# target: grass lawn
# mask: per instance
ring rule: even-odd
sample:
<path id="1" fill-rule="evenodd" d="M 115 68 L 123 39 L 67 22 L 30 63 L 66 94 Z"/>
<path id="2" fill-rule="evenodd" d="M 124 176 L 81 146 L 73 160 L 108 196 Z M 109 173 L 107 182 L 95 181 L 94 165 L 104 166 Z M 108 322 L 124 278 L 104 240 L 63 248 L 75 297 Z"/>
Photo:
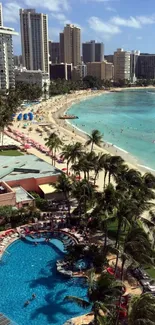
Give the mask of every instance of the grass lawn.
<path id="1" fill-rule="evenodd" d="M 19 156 L 23 155 L 20 151 L 16 150 L 3 150 L 5 151 L 0 151 L 0 156 Z"/>
<path id="2" fill-rule="evenodd" d="M 155 270 L 152 266 L 152 268 L 147 269 L 149 268 L 145 268 L 146 273 L 148 273 L 148 274 L 151 278 L 155 279 Z"/>

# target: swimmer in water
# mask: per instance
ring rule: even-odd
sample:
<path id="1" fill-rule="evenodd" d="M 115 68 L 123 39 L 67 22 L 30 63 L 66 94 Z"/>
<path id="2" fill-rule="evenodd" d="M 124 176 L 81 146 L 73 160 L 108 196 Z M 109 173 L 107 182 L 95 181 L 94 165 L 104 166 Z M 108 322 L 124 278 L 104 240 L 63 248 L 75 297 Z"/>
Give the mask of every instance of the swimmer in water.
<path id="1" fill-rule="evenodd" d="M 34 298 L 35 300 L 36 296 L 33 292 L 32 297 L 33 300 Z"/>
<path id="2" fill-rule="evenodd" d="M 28 299 L 24 304 L 24 307 L 28 306 L 30 303 Z"/>

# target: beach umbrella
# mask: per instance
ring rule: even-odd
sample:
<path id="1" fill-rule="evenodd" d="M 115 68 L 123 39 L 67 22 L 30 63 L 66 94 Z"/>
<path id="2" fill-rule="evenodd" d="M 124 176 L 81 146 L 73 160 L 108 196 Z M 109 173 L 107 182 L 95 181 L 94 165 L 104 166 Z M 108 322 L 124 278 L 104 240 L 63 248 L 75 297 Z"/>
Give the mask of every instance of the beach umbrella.
<path id="1" fill-rule="evenodd" d="M 30 149 L 31 148 L 30 143 L 29 145 L 28 143 L 24 145 L 25 150 L 26 149 Z"/>
<path id="2" fill-rule="evenodd" d="M 75 178 L 77 179 L 75 180 L 80 180 L 81 178 L 80 174 L 79 176 L 78 174 Z"/>

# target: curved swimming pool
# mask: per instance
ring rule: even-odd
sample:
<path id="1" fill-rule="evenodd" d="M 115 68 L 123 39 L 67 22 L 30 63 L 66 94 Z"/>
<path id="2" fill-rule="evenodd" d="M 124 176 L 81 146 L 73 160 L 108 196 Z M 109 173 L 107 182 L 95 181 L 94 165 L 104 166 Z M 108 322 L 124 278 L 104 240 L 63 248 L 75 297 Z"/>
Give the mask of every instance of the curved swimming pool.
<path id="1" fill-rule="evenodd" d="M 51 324 L 60 325 L 64 324 L 70 318 L 75 317 L 84 313 L 83 309 L 75 304 L 64 300 L 66 295 L 74 295 L 86 299 L 87 288 L 83 279 L 71 278 L 66 278 L 58 274 L 56 270 L 56 261 L 63 258 L 64 255 L 48 243 L 40 243 L 36 246 L 30 243 L 19 240 L 7 248 L 7 253 L 4 254 L 0 264 L 0 312 L 4 313 L 19 325 L 47 325 Z M 25 308 L 24 304 L 28 299 L 31 303 Z M 33 292 L 37 296 L 33 301 L 32 297 Z"/>

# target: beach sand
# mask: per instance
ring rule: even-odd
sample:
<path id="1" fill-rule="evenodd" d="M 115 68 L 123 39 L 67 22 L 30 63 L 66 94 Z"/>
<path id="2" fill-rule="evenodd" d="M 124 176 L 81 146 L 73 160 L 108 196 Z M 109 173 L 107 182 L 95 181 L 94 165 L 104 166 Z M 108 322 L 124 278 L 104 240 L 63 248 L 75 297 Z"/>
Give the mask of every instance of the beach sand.
<path id="1" fill-rule="evenodd" d="M 32 109 L 33 109 L 36 122 L 14 121 L 12 128 L 22 132 L 30 138 L 38 142 L 42 145 L 46 144 L 45 138 L 48 138 L 51 132 L 56 132 L 64 144 L 74 143 L 78 141 L 84 145 L 87 138 L 87 134 L 83 132 L 75 127 L 72 126 L 68 121 L 59 119 L 59 116 L 63 115 L 72 105 L 79 102 L 90 98 L 96 96 L 98 96 L 109 93 L 109 91 L 101 90 L 103 91 L 94 91 L 88 90 L 86 91 L 78 91 L 71 94 L 58 96 L 48 100 L 32 106 L 26 109 L 22 110 L 22 113 L 27 113 Z M 113 155 L 120 155 L 130 167 L 141 171 L 143 174 L 149 170 L 139 165 L 138 160 L 129 153 L 105 142 L 104 141 L 102 148 L 94 145 L 94 151 L 97 153 L 109 153 Z M 42 153 L 38 150 L 32 147 L 26 151 L 29 153 L 34 154 L 39 157 L 50 163 L 51 163 L 51 158 Z M 97 183 L 99 190 L 103 189 L 104 171 L 102 171 Z M 60 164 L 56 162 L 56 167 L 61 169 L 66 167 L 66 163 Z M 25 123 L 29 124 L 27 128 L 23 128 Z M 122 91 L 121 87 L 120 89 L 115 90 L 118 91 Z M 38 129 L 43 132 L 38 132 L 37 129 Z M 85 150 L 90 150 L 90 147 Z M 42 120 L 37 119 L 40 117 Z"/>

